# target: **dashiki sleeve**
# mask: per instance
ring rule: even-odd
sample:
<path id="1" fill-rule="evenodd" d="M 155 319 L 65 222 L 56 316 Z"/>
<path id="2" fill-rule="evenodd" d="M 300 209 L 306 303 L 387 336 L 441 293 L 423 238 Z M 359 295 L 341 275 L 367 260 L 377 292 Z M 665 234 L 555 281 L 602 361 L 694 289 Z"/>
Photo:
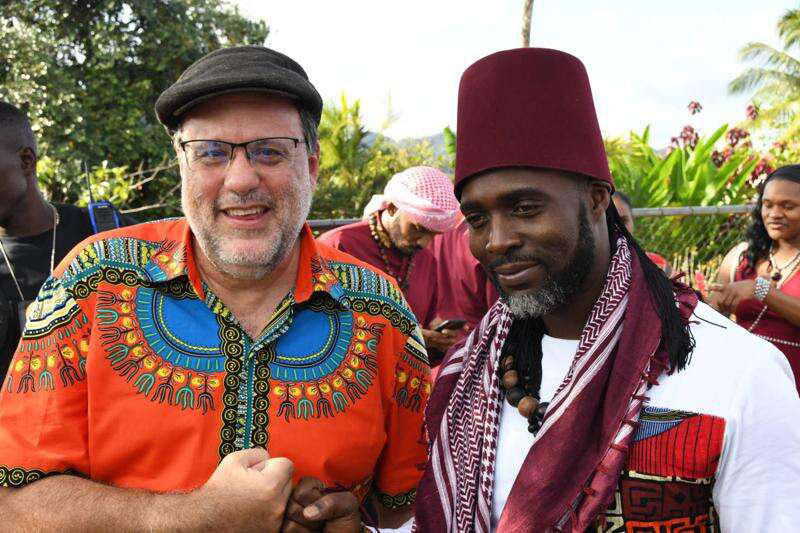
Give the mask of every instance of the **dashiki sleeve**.
<path id="1" fill-rule="evenodd" d="M 87 407 L 86 361 L 92 324 L 90 316 L 82 306 L 81 295 L 88 295 L 90 290 L 79 283 L 72 286 L 59 275 L 54 273 L 43 285 L 36 300 L 28 309 L 26 327 L 0 391 L 0 486 L 21 487 L 44 476 L 65 473 L 89 474 Z M 64 270 L 62 263 L 57 270 Z"/>
<path id="2" fill-rule="evenodd" d="M 420 330 L 418 326 L 406 337 L 398 332 L 391 337 L 395 348 L 393 374 L 385 383 L 394 383 L 384 391 L 384 399 L 387 440 L 375 471 L 374 491 L 383 505 L 388 508 L 398 508 L 415 503 L 416 488 L 425 466 L 427 455 L 423 426 L 424 412 L 431 390 L 430 370 Z"/>

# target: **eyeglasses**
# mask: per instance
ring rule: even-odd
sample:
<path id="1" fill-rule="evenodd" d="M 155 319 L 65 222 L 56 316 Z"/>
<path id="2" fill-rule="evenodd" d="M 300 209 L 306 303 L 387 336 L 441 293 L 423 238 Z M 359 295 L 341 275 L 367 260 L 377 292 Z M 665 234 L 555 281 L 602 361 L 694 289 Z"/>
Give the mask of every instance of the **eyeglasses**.
<path id="1" fill-rule="evenodd" d="M 186 163 L 190 169 L 198 171 L 217 171 L 227 169 L 233 159 L 236 148 L 242 147 L 250 166 L 256 170 L 268 171 L 276 169 L 293 162 L 298 152 L 298 144 L 305 139 L 286 137 L 274 137 L 258 139 L 242 143 L 233 143 L 217 140 L 196 140 L 178 141 L 185 155 Z"/>

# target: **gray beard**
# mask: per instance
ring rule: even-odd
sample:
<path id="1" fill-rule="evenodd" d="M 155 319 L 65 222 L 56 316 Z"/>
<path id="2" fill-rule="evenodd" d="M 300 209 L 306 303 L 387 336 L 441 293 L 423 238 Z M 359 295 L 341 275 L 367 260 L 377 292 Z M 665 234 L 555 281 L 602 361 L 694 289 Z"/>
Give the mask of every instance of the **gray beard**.
<path id="1" fill-rule="evenodd" d="M 567 295 L 562 287 L 558 286 L 554 279 L 548 279 L 545 286 L 535 293 L 530 294 L 508 295 L 501 297 L 514 317 L 519 318 L 539 318 L 553 311 L 566 303 Z"/>
<path id="2" fill-rule="evenodd" d="M 579 216 L 579 231 L 578 240 L 575 251 L 568 263 L 561 271 L 554 273 L 548 271 L 547 276 L 541 288 L 534 293 L 514 294 L 506 294 L 494 278 L 492 280 L 501 295 L 501 299 L 508 307 L 514 317 L 523 319 L 528 318 L 540 318 L 566 305 L 570 299 L 580 291 L 594 261 L 595 240 L 590 228 L 585 207 L 581 205 Z"/>
<path id="3" fill-rule="evenodd" d="M 253 197 L 249 195 L 239 198 L 239 203 L 244 204 L 249 200 L 258 200 L 272 207 L 279 205 L 284 207 L 285 216 L 278 219 L 273 235 L 268 236 L 268 247 L 260 254 L 235 254 L 225 249 L 222 236 L 213 231 L 201 221 L 191 225 L 199 246 L 214 267 L 237 279 L 246 280 L 259 280 L 271 274 L 287 257 L 295 244 L 310 211 L 312 189 L 302 182 L 296 191 L 285 191 L 280 198 L 266 199 L 260 196 Z"/>

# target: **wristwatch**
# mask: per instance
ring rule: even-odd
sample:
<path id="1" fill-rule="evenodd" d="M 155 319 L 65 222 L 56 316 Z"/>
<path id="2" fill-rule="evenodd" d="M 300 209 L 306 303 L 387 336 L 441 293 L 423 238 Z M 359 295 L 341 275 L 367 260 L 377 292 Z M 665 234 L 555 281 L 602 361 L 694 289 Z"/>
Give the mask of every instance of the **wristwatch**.
<path id="1" fill-rule="evenodd" d="M 755 284 L 754 295 L 757 300 L 763 302 L 769 292 L 771 288 L 771 282 L 765 278 L 761 277 L 757 277 L 755 280 Z"/>

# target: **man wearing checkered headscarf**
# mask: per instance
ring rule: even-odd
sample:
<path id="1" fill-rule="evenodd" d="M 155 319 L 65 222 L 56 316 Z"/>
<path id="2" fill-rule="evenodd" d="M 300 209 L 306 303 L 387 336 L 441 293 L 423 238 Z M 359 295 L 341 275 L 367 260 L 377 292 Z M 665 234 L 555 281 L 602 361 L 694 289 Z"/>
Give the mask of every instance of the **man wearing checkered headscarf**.
<path id="1" fill-rule="evenodd" d="M 362 221 L 332 230 L 321 236 L 318 240 L 367 262 L 396 278 L 421 326 L 432 361 L 436 361 L 436 353 L 442 356 L 458 336 L 453 331 L 438 332 L 430 329 L 437 315 L 436 284 L 436 259 L 427 246 L 435 235 L 448 231 L 456 225 L 459 219 L 459 204 L 454 194 L 452 180 L 441 171 L 431 167 L 420 166 L 409 168 L 393 176 L 387 184 L 382 195 L 375 195 L 365 208 Z"/>

